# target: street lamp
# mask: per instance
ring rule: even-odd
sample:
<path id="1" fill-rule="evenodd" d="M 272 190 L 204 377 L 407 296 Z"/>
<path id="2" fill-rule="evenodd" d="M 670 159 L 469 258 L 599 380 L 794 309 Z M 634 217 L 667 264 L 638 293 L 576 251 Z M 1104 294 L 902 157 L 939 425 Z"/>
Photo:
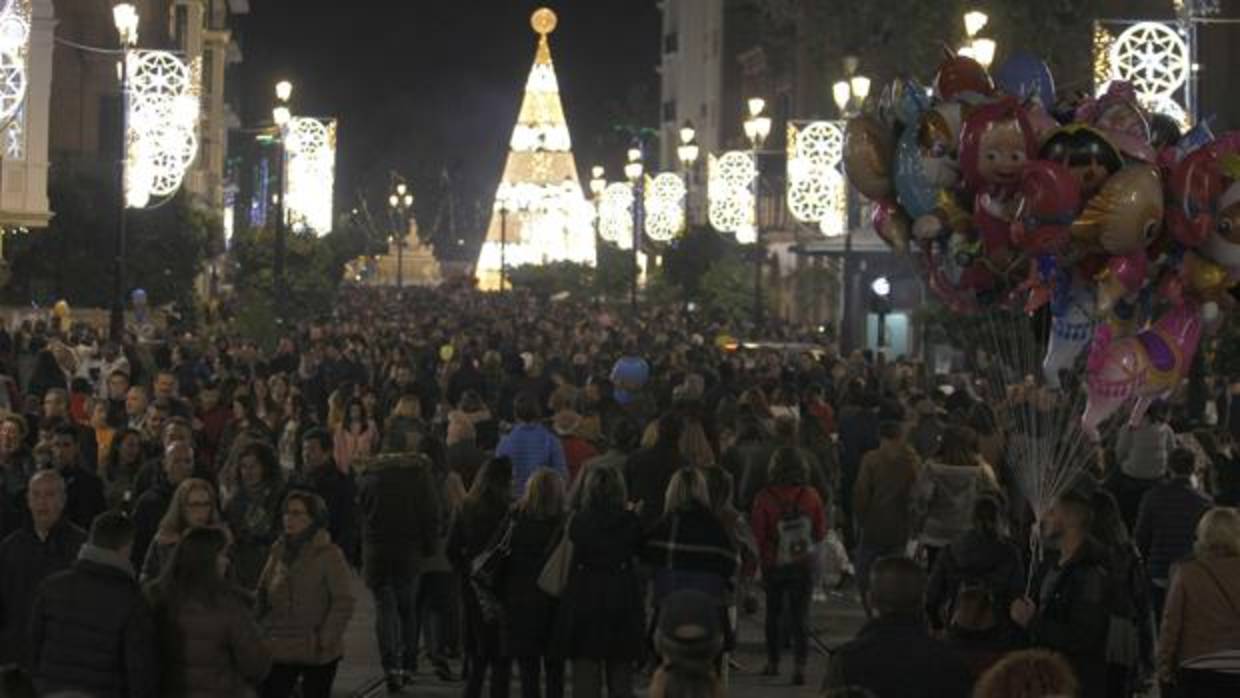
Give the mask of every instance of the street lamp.
<path id="1" fill-rule="evenodd" d="M 983 12 L 975 10 L 966 13 L 963 17 L 967 40 L 965 45 L 960 48 L 957 53 L 975 60 L 985 69 L 989 69 L 994 59 L 997 45 L 994 40 L 977 36 L 988 23 L 988 16 Z"/>
<path id="2" fill-rule="evenodd" d="M 761 225 L 759 219 L 759 198 L 761 190 L 761 170 L 759 164 L 759 151 L 771 131 L 771 119 L 763 114 L 765 107 L 765 100 L 759 97 L 747 99 L 748 117 L 743 124 L 745 135 L 750 140 L 752 157 L 755 170 L 752 197 L 753 202 L 752 223 L 754 230 L 755 251 L 754 256 L 753 320 L 755 328 L 761 327 L 763 321 L 762 292 L 762 267 L 765 257 L 761 233 Z"/>
<path id="3" fill-rule="evenodd" d="M 679 131 L 680 144 L 677 148 L 677 156 L 682 167 L 685 186 L 685 220 L 687 229 L 692 221 L 691 211 L 692 193 L 692 182 L 695 165 L 701 151 L 695 140 L 696 133 L 691 121 L 686 120 Z"/>
<path id="4" fill-rule="evenodd" d="M 272 110 L 272 116 L 275 127 L 279 187 L 276 199 L 276 223 L 273 260 L 273 279 L 275 296 L 277 321 L 283 321 L 286 305 L 285 255 L 286 241 L 286 199 L 288 191 L 287 180 L 288 170 L 286 140 L 292 119 L 289 104 L 293 90 L 293 84 L 287 80 L 280 80 L 275 87 L 276 102 Z"/>
<path id="5" fill-rule="evenodd" d="M 877 316 L 877 348 L 881 351 L 886 345 L 886 315 L 890 312 L 891 306 L 890 302 L 891 284 L 887 277 L 879 276 L 872 281 L 870 288 L 872 294 L 871 307 Z"/>
<path id="6" fill-rule="evenodd" d="M 121 100 L 122 147 L 118 163 L 119 199 L 119 216 L 114 240 L 113 289 L 109 320 L 109 330 L 113 342 L 121 342 L 124 329 L 124 304 L 126 240 L 127 234 L 127 207 L 126 166 L 128 157 L 129 105 L 129 51 L 137 45 L 139 18 L 135 5 L 128 2 L 118 2 L 113 7 L 113 19 L 122 53 L 119 68 Z"/>
<path id="7" fill-rule="evenodd" d="M 388 201 L 393 218 L 396 222 L 397 234 L 393 235 L 397 256 L 396 286 L 399 291 L 403 286 L 403 253 L 408 233 L 408 224 L 414 200 L 413 194 L 409 192 L 406 183 L 394 174 L 395 183 L 393 191 L 390 195 Z"/>
<path id="8" fill-rule="evenodd" d="M 639 259 L 638 255 L 643 227 L 642 222 L 644 189 L 643 185 L 644 175 L 643 155 L 640 140 L 627 151 L 627 160 L 624 170 L 625 175 L 632 187 L 634 199 L 632 207 L 633 227 L 631 294 L 631 309 L 636 314 L 638 307 L 638 291 Z"/>
<path id="9" fill-rule="evenodd" d="M 591 178 L 588 183 L 595 209 L 594 232 L 596 269 L 601 266 L 600 238 L 601 214 L 601 205 L 602 195 L 607 185 L 604 166 L 596 165 L 591 168 Z"/>
<path id="10" fill-rule="evenodd" d="M 843 284 L 840 340 L 844 346 L 849 345 L 853 336 L 852 316 L 853 276 L 852 260 L 853 230 L 859 225 L 861 214 L 856 192 L 850 183 L 845 180 L 846 210 L 846 226 L 841 274 Z M 860 113 L 870 92 L 871 80 L 867 77 L 858 73 L 859 59 L 853 55 L 844 59 L 844 79 L 837 81 L 832 88 L 832 96 L 842 118 L 847 119 Z"/>

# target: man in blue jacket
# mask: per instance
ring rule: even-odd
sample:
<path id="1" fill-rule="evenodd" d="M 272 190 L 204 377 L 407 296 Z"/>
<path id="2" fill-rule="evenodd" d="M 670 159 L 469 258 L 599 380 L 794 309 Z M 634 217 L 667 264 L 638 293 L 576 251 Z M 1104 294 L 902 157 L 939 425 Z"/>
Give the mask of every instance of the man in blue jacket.
<path id="1" fill-rule="evenodd" d="M 518 424 L 500 440 L 495 453 L 497 457 L 508 456 L 513 464 L 513 480 L 514 496 L 518 497 L 523 494 L 526 482 L 539 468 L 548 468 L 557 472 L 567 481 L 567 469 L 565 456 L 559 438 L 540 422 L 540 408 L 536 396 L 523 392 L 514 399 L 514 415 Z"/>

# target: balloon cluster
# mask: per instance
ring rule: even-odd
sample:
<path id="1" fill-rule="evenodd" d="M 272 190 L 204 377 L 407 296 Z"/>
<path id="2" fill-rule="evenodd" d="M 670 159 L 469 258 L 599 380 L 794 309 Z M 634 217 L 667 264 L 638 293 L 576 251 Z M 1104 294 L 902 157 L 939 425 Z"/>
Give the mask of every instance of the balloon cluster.
<path id="1" fill-rule="evenodd" d="M 874 228 L 896 251 L 913 254 L 930 290 L 954 313 L 979 313 L 1010 307 L 1033 313 L 1045 307 L 1053 320 L 1042 371 L 1047 386 L 1059 390 L 1063 372 L 1072 370 L 1083 355 L 1088 399 L 1081 426 L 1095 439 L 1100 424 L 1133 399 L 1132 421 L 1140 420 L 1152 400 L 1166 396 L 1187 373 L 1203 331 L 1212 329 L 1234 304 L 1230 291 L 1240 278 L 1240 132 L 1216 138 L 1203 123 L 1183 135 L 1172 119 L 1145 111 L 1131 85 L 1114 81 L 1099 97 L 1057 101 L 1052 73 L 1042 59 L 1018 52 L 991 74 L 971 58 L 948 54 L 929 88 L 906 78 L 895 82 L 847 125 L 844 158 L 847 175 L 858 191 L 875 202 Z"/>

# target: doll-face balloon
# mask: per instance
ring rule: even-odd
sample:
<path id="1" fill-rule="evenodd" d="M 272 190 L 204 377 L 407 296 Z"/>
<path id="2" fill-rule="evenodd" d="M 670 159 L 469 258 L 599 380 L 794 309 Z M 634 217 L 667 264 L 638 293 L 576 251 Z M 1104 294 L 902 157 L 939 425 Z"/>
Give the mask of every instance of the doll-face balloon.
<path id="1" fill-rule="evenodd" d="M 975 108 L 963 122 L 960 139 L 960 164 L 966 187 L 975 193 L 988 192 L 1013 191 L 1018 183 L 1025 164 L 1036 152 L 1035 136 L 1024 109 L 1015 98 L 1007 97 L 994 102 Z"/>
<path id="2" fill-rule="evenodd" d="M 979 146 L 978 172 L 982 179 L 992 184 L 1007 187 L 1016 185 L 1028 159 L 1025 136 L 1018 121 L 1013 118 L 989 124 L 982 135 Z"/>

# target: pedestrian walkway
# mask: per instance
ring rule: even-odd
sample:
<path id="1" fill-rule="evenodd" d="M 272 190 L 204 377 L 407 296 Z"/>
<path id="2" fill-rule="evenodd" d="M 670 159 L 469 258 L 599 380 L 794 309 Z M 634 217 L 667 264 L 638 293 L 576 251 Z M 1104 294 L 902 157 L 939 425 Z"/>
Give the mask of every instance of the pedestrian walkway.
<path id="1" fill-rule="evenodd" d="M 817 595 L 811 611 L 813 638 L 806 686 L 796 689 L 790 686 L 791 662 L 785 661 L 782 677 L 761 677 L 759 673 L 765 661 L 761 610 L 740 620 L 736 658 L 742 668 L 730 674 L 728 698 L 764 698 L 770 696 L 786 696 L 790 698 L 806 698 L 817 695 L 826 666 L 826 652 L 852 638 L 865 619 L 853 591 L 846 594 Z M 386 696 L 374 628 L 374 609 L 370 595 L 359 577 L 355 577 L 354 586 L 358 601 L 356 611 L 345 636 L 346 655 L 340 667 L 334 693 L 337 698 L 365 697 L 370 698 Z M 441 682 L 426 668 L 417 676 L 414 684 L 398 695 L 422 698 L 454 698 L 461 694 L 463 684 Z M 645 680 L 638 684 L 638 696 L 645 696 Z M 514 669 L 514 685 L 510 695 L 519 696 Z M 459 671 L 459 662 L 452 668 Z"/>

